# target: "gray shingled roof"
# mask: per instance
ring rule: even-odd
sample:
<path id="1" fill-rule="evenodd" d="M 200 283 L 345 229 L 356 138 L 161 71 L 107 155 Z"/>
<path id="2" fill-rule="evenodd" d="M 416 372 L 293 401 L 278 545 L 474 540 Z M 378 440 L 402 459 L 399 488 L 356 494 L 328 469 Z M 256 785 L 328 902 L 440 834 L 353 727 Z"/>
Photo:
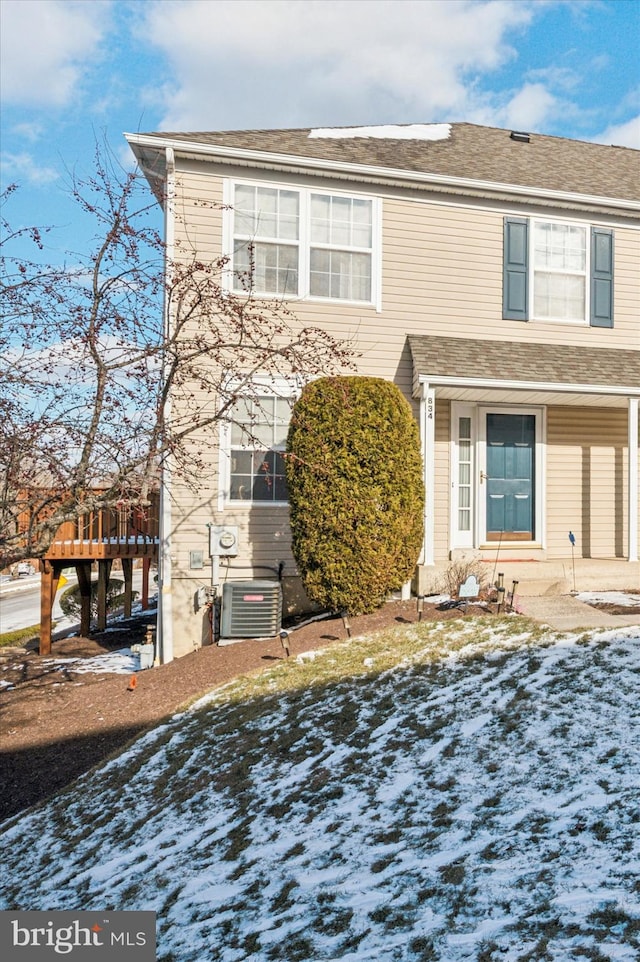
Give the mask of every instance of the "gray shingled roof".
<path id="1" fill-rule="evenodd" d="M 462 123 L 453 123 L 449 138 L 435 141 L 355 137 L 335 139 L 309 137 L 310 129 L 225 131 L 219 132 L 155 133 L 148 136 L 206 145 L 269 152 L 353 164 L 379 167 L 522 186 L 631 200 L 640 200 L 640 151 L 622 147 L 607 146 L 532 133 L 528 144 L 511 139 L 511 131 Z"/>
<path id="2" fill-rule="evenodd" d="M 596 385 L 631 389 L 640 392 L 640 351 L 592 348 L 568 345 L 564 347 L 553 344 L 534 344 L 526 342 L 480 340 L 425 335 L 408 337 L 416 375 L 544 383 L 551 385 L 557 384 Z"/>

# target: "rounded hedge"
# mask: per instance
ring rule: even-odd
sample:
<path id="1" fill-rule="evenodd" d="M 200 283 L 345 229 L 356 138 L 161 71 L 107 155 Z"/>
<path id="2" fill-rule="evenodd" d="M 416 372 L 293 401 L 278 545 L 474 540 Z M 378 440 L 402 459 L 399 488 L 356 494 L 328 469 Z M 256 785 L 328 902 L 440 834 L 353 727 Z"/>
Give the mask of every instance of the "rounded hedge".
<path id="1" fill-rule="evenodd" d="M 307 386 L 294 406 L 287 441 L 286 469 L 290 504 L 293 552 L 309 598 L 325 609 L 356 614 L 369 612 L 380 606 L 392 590 L 397 589 L 412 576 L 423 541 L 424 487 L 419 432 L 408 403 L 394 383 L 373 377 L 345 376 L 318 379 Z"/>
<path id="2" fill-rule="evenodd" d="M 72 585 L 64 591 L 60 597 L 59 603 L 63 614 L 69 617 L 80 616 L 82 599 L 79 585 Z M 114 609 L 124 604 L 125 595 L 123 589 L 124 581 L 113 578 L 108 581 L 106 601 L 107 610 Z M 97 618 L 98 610 L 98 582 L 92 579 L 91 586 L 91 596 L 90 609 L 92 619 Z M 138 592 L 132 591 L 132 601 L 138 597 Z"/>

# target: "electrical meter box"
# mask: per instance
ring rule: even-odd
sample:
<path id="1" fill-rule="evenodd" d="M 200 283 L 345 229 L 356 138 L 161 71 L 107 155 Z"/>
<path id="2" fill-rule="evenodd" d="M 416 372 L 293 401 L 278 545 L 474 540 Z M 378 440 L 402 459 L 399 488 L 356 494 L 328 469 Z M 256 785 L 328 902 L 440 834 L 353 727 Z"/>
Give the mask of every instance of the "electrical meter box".
<path id="1" fill-rule="evenodd" d="M 211 557 L 225 557 L 236 556 L 238 553 L 238 526 L 232 525 L 219 525 L 209 524 L 209 553 Z"/>

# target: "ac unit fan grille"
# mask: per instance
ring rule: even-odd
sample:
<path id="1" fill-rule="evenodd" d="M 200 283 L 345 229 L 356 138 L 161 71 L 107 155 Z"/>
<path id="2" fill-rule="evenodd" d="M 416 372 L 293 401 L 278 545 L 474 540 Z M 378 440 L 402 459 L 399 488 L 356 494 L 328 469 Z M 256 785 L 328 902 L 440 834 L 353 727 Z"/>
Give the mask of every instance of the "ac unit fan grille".
<path id="1" fill-rule="evenodd" d="M 221 620 L 221 630 L 220 635 L 222 639 L 272 637 L 278 634 L 281 625 L 282 605 L 281 584 L 271 581 L 231 583 L 223 584 Z"/>

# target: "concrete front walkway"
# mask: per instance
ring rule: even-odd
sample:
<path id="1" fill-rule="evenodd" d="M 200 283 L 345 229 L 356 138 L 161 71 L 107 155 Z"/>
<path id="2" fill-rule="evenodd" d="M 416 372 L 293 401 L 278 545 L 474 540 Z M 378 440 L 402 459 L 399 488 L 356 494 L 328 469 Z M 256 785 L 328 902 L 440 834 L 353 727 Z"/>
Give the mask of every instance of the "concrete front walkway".
<path id="1" fill-rule="evenodd" d="M 573 631 L 579 629 L 603 628 L 607 629 L 625 626 L 638 626 L 640 637 L 640 614 L 632 615 L 612 615 L 591 606 L 568 594 L 556 595 L 522 596 L 518 598 L 518 609 L 527 616 L 560 631 Z"/>

